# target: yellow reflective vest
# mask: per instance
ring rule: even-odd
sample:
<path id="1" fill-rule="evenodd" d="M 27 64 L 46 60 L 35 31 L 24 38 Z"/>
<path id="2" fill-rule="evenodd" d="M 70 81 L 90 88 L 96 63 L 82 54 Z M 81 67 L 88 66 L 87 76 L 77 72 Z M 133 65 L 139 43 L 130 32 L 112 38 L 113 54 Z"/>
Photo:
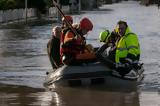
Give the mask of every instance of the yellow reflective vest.
<path id="1" fill-rule="evenodd" d="M 130 54 L 134 55 L 136 58 L 139 54 L 140 56 L 140 47 L 137 35 L 131 32 L 129 28 L 127 27 L 126 31 L 124 36 L 122 36 L 117 44 L 117 46 L 115 58 L 116 63 L 122 62 L 120 60 L 122 57 L 123 59 L 127 58 L 127 55 Z"/>

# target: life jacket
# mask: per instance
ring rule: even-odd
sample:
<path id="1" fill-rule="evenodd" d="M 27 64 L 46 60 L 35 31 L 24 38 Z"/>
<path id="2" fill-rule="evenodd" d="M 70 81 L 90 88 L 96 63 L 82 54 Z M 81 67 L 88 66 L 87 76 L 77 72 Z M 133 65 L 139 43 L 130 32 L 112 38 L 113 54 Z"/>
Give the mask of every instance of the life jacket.
<path id="1" fill-rule="evenodd" d="M 68 30 L 69 32 L 70 28 L 64 28 L 62 31 L 60 43 L 60 56 L 62 56 L 64 51 L 65 51 L 65 48 L 63 48 L 65 35 L 67 32 Z"/>
<path id="2" fill-rule="evenodd" d="M 83 45 L 82 46 L 81 41 L 76 40 L 74 41 L 70 44 L 66 46 L 64 42 L 65 36 L 68 32 L 69 32 L 73 33 L 71 29 L 69 28 L 65 29 L 64 29 L 61 36 L 60 50 L 60 54 L 62 58 L 63 54 L 67 54 L 65 53 L 73 55 L 75 55 L 80 53 L 81 51 L 82 53 L 85 45 Z M 86 38 L 82 37 L 83 40 L 86 40 L 84 39 Z M 77 36 L 75 34 L 72 35 Z"/>

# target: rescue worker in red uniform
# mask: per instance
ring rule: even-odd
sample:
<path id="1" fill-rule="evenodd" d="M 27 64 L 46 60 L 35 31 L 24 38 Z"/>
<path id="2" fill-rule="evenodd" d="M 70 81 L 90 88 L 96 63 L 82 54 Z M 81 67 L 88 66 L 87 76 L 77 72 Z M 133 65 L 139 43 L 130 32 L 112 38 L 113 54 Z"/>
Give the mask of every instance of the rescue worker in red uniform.
<path id="1" fill-rule="evenodd" d="M 60 46 L 61 38 L 62 40 L 64 36 L 61 36 L 64 34 L 61 34 L 69 29 L 68 23 L 67 25 L 66 21 L 68 21 L 71 25 L 73 22 L 73 18 L 70 16 L 65 16 L 65 19 L 63 16 L 62 20 L 62 24 L 61 28 L 60 26 L 57 26 L 53 27 L 51 36 L 53 37 L 48 41 L 47 46 L 47 50 L 50 61 L 53 68 L 54 69 L 55 69 L 59 68 L 62 64 L 60 56 Z"/>
<path id="2" fill-rule="evenodd" d="M 64 37 L 60 37 L 62 38 L 61 41 L 61 50 L 60 50 L 62 62 L 65 64 L 70 65 L 77 65 L 81 64 L 83 60 L 90 59 L 91 59 L 95 58 L 95 54 L 90 51 L 86 46 L 86 43 L 84 35 L 85 35 L 90 31 L 93 29 L 93 25 L 91 21 L 87 18 L 83 18 L 80 22 L 80 24 L 79 25 L 75 25 L 74 28 L 77 31 L 78 35 L 76 35 L 69 27 L 68 30 L 64 33 L 63 34 Z M 87 58 L 84 57 L 86 56 Z"/>

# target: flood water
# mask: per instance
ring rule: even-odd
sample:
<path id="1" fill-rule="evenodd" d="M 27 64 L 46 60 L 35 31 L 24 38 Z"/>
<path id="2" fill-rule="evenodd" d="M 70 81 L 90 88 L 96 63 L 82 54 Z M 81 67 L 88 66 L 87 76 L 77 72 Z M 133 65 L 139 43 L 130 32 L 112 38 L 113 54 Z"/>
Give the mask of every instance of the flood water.
<path id="1" fill-rule="evenodd" d="M 97 40 L 98 38 L 99 32 L 105 29 L 113 30 L 115 26 L 117 21 L 122 20 L 126 20 L 131 28 L 133 32 L 137 33 L 140 41 L 142 53 L 141 58 L 144 64 L 145 72 L 145 77 L 143 81 L 137 86 L 133 88 L 128 86 L 124 87 L 111 87 L 99 85 L 95 86 L 87 87 L 59 87 L 55 90 L 49 90 L 43 86 L 44 80 L 45 80 L 46 72 L 51 70 L 51 66 L 49 60 L 47 56 L 46 45 L 50 37 L 52 27 L 58 23 L 50 24 L 29 26 L 25 26 L 21 25 L 17 27 L 13 27 L 8 26 L 0 29 L 0 106 L 160 106 L 160 60 L 159 56 L 160 52 L 159 46 L 160 48 L 160 12 L 155 5 L 147 7 L 141 5 L 140 6 L 138 2 L 131 1 L 110 5 L 106 5 L 102 6 L 99 10 L 93 11 L 87 11 L 86 13 L 79 15 L 74 15 L 74 22 L 78 22 L 83 17 L 89 17 L 94 24 L 94 30 L 88 34 L 87 39 L 87 43 L 90 43 L 97 47 L 102 44 Z"/>

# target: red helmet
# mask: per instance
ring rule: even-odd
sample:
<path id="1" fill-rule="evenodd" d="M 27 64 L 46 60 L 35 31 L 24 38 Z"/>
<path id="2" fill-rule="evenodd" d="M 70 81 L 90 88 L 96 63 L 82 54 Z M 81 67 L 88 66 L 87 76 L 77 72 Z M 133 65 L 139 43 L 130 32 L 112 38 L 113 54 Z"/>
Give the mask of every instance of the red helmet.
<path id="1" fill-rule="evenodd" d="M 86 29 L 87 31 L 91 31 L 93 29 L 93 25 L 91 21 L 87 18 L 83 18 L 80 22 L 80 28 L 82 29 Z"/>
<path id="2" fill-rule="evenodd" d="M 62 22 L 65 22 L 65 19 L 70 22 L 72 22 L 71 25 L 73 22 L 73 18 L 71 16 L 67 15 L 67 16 L 64 17 L 66 18 L 62 17 Z"/>

